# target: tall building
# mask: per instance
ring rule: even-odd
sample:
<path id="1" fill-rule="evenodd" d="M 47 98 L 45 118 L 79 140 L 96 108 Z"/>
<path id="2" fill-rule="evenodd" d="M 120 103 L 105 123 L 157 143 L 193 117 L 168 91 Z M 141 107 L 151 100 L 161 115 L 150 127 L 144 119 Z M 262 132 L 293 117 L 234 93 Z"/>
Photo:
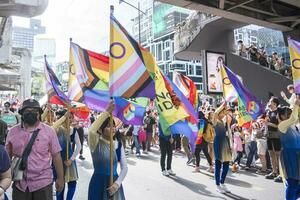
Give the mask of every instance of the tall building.
<path id="1" fill-rule="evenodd" d="M 234 33 L 236 45 L 239 40 L 242 40 L 246 47 L 248 47 L 253 43 L 254 43 L 259 47 L 264 47 L 266 51 L 267 55 L 271 56 L 273 52 L 277 52 L 281 57 L 285 58 L 285 63 L 289 64 L 290 60 L 289 59 L 289 54 L 288 49 L 285 45 L 283 35 L 281 31 L 278 31 L 267 28 L 261 27 L 254 25 L 250 25 L 234 30 Z"/>
<path id="2" fill-rule="evenodd" d="M 46 30 L 44 29 L 46 28 L 41 25 L 41 20 L 35 19 L 30 19 L 30 22 L 29 27 L 19 27 L 17 26 L 13 27 L 12 38 L 13 47 L 24 48 L 30 50 L 32 53 L 34 46 L 34 36 L 40 34 L 44 34 Z"/>
<path id="3" fill-rule="evenodd" d="M 140 24 L 139 21 L 139 17 L 138 16 L 133 19 L 133 23 L 132 32 L 135 39 L 139 42 L 139 25 L 140 27 L 140 32 L 141 44 L 151 52 L 155 57 L 158 65 L 172 80 L 173 72 L 176 71 L 182 73 L 190 77 L 195 83 L 199 92 L 203 91 L 203 84 L 202 65 L 200 61 L 196 61 L 180 60 L 176 59 L 174 55 L 174 36 L 176 25 L 184 20 L 191 14 L 190 10 L 185 9 L 151 0 L 140 0 L 141 10 L 145 13 L 140 15 Z"/>
<path id="4" fill-rule="evenodd" d="M 33 62 L 32 63 L 32 67 L 37 70 L 43 70 L 44 68 L 44 55 L 47 55 L 47 60 L 51 65 L 55 64 L 56 52 L 56 43 L 55 39 L 51 38 L 45 37 L 43 35 L 39 35 L 34 37 L 34 49 L 32 55 Z"/>

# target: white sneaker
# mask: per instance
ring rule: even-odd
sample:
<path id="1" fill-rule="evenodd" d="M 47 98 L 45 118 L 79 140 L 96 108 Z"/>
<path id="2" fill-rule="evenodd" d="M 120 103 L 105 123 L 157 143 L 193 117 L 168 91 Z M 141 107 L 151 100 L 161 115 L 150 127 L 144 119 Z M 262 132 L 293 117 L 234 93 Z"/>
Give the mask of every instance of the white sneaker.
<path id="1" fill-rule="evenodd" d="M 222 194 L 225 194 L 226 193 L 223 189 L 222 187 L 217 185 L 216 191 Z"/>
<path id="2" fill-rule="evenodd" d="M 162 174 L 165 176 L 169 176 L 169 174 L 167 170 L 163 170 L 165 171 L 162 171 Z"/>
<path id="3" fill-rule="evenodd" d="M 168 175 L 175 176 L 176 176 L 176 173 L 173 172 L 172 169 L 166 171 L 170 174 Z"/>
<path id="4" fill-rule="evenodd" d="M 221 188 L 227 193 L 231 193 L 231 191 L 227 188 L 225 184 L 221 184 Z"/>

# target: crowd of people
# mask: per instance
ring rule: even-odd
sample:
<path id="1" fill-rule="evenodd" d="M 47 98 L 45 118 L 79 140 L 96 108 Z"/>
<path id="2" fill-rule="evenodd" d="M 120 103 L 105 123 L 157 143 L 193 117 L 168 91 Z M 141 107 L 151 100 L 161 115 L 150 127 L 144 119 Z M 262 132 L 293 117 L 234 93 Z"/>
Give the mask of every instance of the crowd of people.
<path id="1" fill-rule="evenodd" d="M 258 48 L 255 43 L 253 43 L 248 47 L 245 46 L 242 40 L 238 40 L 238 45 L 237 54 L 242 57 L 246 58 L 263 66 L 272 70 L 276 71 L 281 74 L 289 78 L 293 77 L 292 76 L 292 71 L 291 66 L 287 65 L 284 58 L 279 56 L 277 52 L 273 52 L 272 55 L 267 55 L 266 51 L 267 50 L 263 47 Z"/>
<path id="2" fill-rule="evenodd" d="M 264 114 L 257 119 L 242 126 L 238 124 L 238 115 L 236 107 L 227 105 L 225 102 L 218 106 L 206 105 L 201 106 L 198 113 L 200 134 L 198 134 L 194 147 L 190 145 L 187 137 L 182 133 L 167 135 L 163 133 L 156 110 L 148 110 L 144 118 L 142 126 L 124 124 L 118 120 L 111 117 L 114 109 L 114 101 L 110 102 L 106 111 L 99 114 L 91 113 L 87 140 L 91 154 L 94 171 L 89 184 L 88 195 L 89 200 L 101 199 L 106 200 L 113 196 L 119 200 L 126 199 L 122 184 L 128 170 L 126 158 L 129 154 L 135 154 L 138 158 L 142 153 L 146 155 L 153 150 L 153 146 L 159 146 L 161 154 L 160 164 L 162 175 L 167 176 L 176 176 L 172 168 L 172 158 L 174 151 L 181 152 L 182 148 L 187 158 L 186 164 L 194 166 L 193 172 L 197 173 L 204 168 L 200 166 L 200 154 L 202 150 L 208 164 L 208 172 L 214 174 L 217 191 L 221 193 L 231 193 L 225 183 L 227 174 L 230 169 L 235 173 L 244 170 L 262 175 L 266 178 L 278 182 L 285 182 L 286 188 L 285 199 L 294 200 L 300 197 L 300 152 L 299 113 L 300 100 L 294 92 L 294 87 L 290 84 L 288 88 L 290 98 L 282 91 L 281 96 L 290 106 L 281 106 L 279 98 L 271 97 Z M 56 189 L 56 200 L 73 199 L 79 176 L 76 163 L 76 158 L 85 159 L 82 155 L 83 143 L 83 129 L 75 119 L 73 113 L 65 109 L 53 110 L 46 106 L 43 110 L 36 100 L 30 99 L 24 101 L 17 113 L 10 110 L 10 104 L 6 103 L 1 113 L 0 128 L 1 143 L 0 148 L 0 199 L 8 199 L 4 192 L 10 187 L 12 180 L 12 200 L 36 200 L 53 198 L 53 185 Z M 113 168 L 111 181 L 110 135 L 114 135 L 112 164 Z M 111 133 L 111 122 L 114 128 Z M 118 165 L 120 168 L 118 175 L 117 171 Z M 15 120 L 10 119 L 15 116 Z"/>

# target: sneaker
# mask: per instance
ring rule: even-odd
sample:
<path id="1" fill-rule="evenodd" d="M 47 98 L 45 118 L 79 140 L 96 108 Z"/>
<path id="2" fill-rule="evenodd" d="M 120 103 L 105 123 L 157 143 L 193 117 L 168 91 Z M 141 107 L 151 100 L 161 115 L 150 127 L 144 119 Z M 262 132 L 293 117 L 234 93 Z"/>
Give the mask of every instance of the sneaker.
<path id="1" fill-rule="evenodd" d="M 282 177 L 280 175 L 278 176 L 274 179 L 274 182 L 281 183 L 283 182 Z"/>
<path id="2" fill-rule="evenodd" d="M 257 174 L 262 175 L 267 174 L 267 170 L 258 169 L 256 172 Z"/>
<path id="3" fill-rule="evenodd" d="M 177 174 L 173 172 L 171 168 L 170 170 L 167 170 L 168 174 L 172 176 L 175 176 Z"/>
<path id="4" fill-rule="evenodd" d="M 217 186 L 216 191 L 222 194 L 225 194 L 226 193 L 221 186 Z"/>
<path id="5" fill-rule="evenodd" d="M 163 170 L 162 173 L 164 176 L 169 176 L 170 175 L 168 171 L 167 170 Z"/>
<path id="6" fill-rule="evenodd" d="M 243 169 L 248 170 L 250 170 L 250 168 L 251 167 L 247 166 Z"/>
<path id="7" fill-rule="evenodd" d="M 223 190 L 224 191 L 227 193 L 231 193 L 231 191 L 227 188 L 225 184 L 221 184 L 221 187 Z"/>
<path id="8" fill-rule="evenodd" d="M 85 159 L 81 154 L 79 157 L 80 160 L 85 160 Z"/>
<path id="9" fill-rule="evenodd" d="M 264 177 L 267 179 L 273 179 L 277 177 L 277 175 L 276 174 L 272 172 L 272 173 L 269 174 Z"/>
<path id="10" fill-rule="evenodd" d="M 196 166 L 193 172 L 196 173 L 200 173 L 200 168 Z"/>
<path id="11" fill-rule="evenodd" d="M 189 158 L 186 164 L 188 165 L 192 163 L 193 159 L 191 158 Z"/>
<path id="12" fill-rule="evenodd" d="M 140 157 L 141 155 L 140 151 L 139 153 L 138 151 L 136 154 L 137 157 Z"/>

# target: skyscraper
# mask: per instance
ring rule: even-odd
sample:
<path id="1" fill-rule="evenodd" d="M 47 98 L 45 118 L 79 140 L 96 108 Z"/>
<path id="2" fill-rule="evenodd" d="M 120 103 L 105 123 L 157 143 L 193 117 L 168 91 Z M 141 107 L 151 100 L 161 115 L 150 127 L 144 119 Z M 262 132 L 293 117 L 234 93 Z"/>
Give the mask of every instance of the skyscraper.
<path id="1" fill-rule="evenodd" d="M 12 38 L 13 47 L 16 47 L 28 49 L 32 52 L 34 47 L 34 36 L 40 34 L 44 34 L 46 30 L 44 29 L 46 28 L 41 25 L 41 21 L 37 19 L 30 19 L 30 22 L 29 27 L 19 27 L 17 26 L 13 27 Z"/>
<path id="2" fill-rule="evenodd" d="M 166 4 L 151 0 L 140 0 L 141 10 L 145 13 L 140 15 L 140 27 L 141 44 L 151 52 L 155 57 L 158 65 L 166 75 L 168 75 L 171 79 L 175 70 L 190 77 L 195 83 L 199 91 L 203 91 L 202 69 L 202 65 L 200 61 L 196 61 L 180 60 L 175 58 L 174 53 L 174 36 L 176 25 L 186 19 L 192 11 L 178 7 Z M 139 38 L 139 18 L 138 16 L 133 19 L 133 24 L 132 31 L 133 35 L 138 42 Z"/>

